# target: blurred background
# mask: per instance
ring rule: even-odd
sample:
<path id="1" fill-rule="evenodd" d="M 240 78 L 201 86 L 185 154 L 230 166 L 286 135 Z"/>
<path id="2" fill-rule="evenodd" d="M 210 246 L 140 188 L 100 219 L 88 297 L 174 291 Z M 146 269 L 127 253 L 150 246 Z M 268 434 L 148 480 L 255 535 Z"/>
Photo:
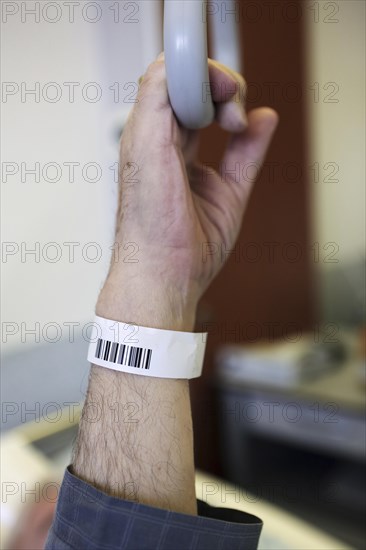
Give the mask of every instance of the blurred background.
<path id="1" fill-rule="evenodd" d="M 196 330 L 208 332 L 204 376 L 191 384 L 197 470 L 197 496 L 215 505 L 240 507 L 266 520 L 259 548 L 358 548 L 364 548 L 365 480 L 365 128 L 365 3 L 357 0 L 324 1 L 244 0 L 232 3 L 208 2 L 209 12 L 222 21 L 234 16 L 241 32 L 240 47 L 248 90 L 247 109 L 267 105 L 279 111 L 280 125 L 250 202 L 239 239 L 224 269 L 200 302 Z M 2 417 L 2 548 L 40 548 L 51 519 L 63 470 L 69 461 L 90 368 L 86 356 L 95 302 L 105 276 L 112 252 L 117 188 L 118 139 L 137 96 L 138 79 L 162 49 L 162 4 L 156 0 L 104 2 L 2 2 L 2 164 L 2 368 L 1 377 Z M 201 160 L 217 167 L 228 136 L 214 125 L 202 132 Z M 231 252 L 218 247 L 214 251 L 224 262 Z M 134 254 L 135 242 L 125 249 L 126 260 Z"/>

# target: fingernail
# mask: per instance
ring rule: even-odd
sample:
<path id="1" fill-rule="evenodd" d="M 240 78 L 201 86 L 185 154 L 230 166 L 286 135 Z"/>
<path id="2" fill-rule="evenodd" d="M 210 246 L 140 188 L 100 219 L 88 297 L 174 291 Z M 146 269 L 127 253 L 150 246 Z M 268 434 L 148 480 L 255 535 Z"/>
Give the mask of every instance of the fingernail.
<path id="1" fill-rule="evenodd" d="M 165 56 L 164 51 L 162 52 L 158 55 L 157 60 L 158 61 L 164 60 Z"/>

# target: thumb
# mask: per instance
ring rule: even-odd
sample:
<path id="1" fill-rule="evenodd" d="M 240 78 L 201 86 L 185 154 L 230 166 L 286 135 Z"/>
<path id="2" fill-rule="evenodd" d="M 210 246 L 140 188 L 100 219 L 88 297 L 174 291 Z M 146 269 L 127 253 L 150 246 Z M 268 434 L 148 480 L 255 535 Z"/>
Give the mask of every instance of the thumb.
<path id="1" fill-rule="evenodd" d="M 239 194 L 246 201 L 249 196 L 251 189 L 263 163 L 268 148 L 279 121 L 278 114 L 273 110 L 269 108 L 260 108 L 248 112 L 248 127 L 243 133 L 233 135 L 226 150 L 221 166 L 221 175 L 224 180 L 238 187 Z"/>

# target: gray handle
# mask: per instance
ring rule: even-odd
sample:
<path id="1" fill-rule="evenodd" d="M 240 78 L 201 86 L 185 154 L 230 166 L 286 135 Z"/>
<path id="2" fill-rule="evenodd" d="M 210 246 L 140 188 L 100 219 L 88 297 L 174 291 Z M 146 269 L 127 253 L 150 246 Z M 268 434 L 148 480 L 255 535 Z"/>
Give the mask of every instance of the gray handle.
<path id="1" fill-rule="evenodd" d="M 207 127 L 213 122 L 215 113 L 210 90 L 209 82 L 207 40 L 207 0 L 164 0 L 164 46 L 168 91 L 171 104 L 176 116 L 181 124 L 188 129 L 197 129 Z M 225 62 L 235 70 L 239 70 L 239 50 L 237 46 L 237 26 L 234 18 L 228 19 L 225 25 L 220 24 L 221 13 L 213 15 L 213 33 L 215 40 L 214 50 L 216 59 Z M 218 58 L 224 51 L 229 53 L 229 60 L 227 55 L 222 59 Z M 220 37 L 224 38 L 221 45 Z M 231 0 L 227 4 L 234 4 Z"/>
<path id="2" fill-rule="evenodd" d="M 214 108 L 209 91 L 209 77 L 207 60 L 208 56 L 207 47 L 207 25 L 203 16 L 206 2 L 201 0 L 165 0 L 164 7 L 164 47 L 168 89 L 171 105 L 180 123 L 188 129 L 196 129 L 206 127 L 214 121 Z"/>

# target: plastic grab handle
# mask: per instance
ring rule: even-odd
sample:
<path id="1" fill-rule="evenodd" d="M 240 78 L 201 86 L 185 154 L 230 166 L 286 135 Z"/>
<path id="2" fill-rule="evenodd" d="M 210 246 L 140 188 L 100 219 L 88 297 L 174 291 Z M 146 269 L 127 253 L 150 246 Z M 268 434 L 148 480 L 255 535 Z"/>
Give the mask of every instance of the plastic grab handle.
<path id="1" fill-rule="evenodd" d="M 164 0 L 164 46 L 168 91 L 171 104 L 176 116 L 181 124 L 189 129 L 199 129 L 210 125 L 214 119 L 214 108 L 209 89 L 209 84 L 207 40 L 207 27 L 205 13 L 206 1 L 198 0 Z"/>
<path id="2" fill-rule="evenodd" d="M 210 3 L 209 15 L 207 11 L 207 0 L 164 0 L 164 46 L 168 91 L 171 104 L 176 116 L 181 124 L 188 129 L 197 129 L 207 127 L 213 122 L 215 111 L 211 96 L 209 84 L 207 36 L 207 16 L 210 15 L 214 40 L 213 54 L 215 58 L 235 70 L 240 71 L 241 62 L 238 44 L 238 27 L 236 23 L 235 7 L 236 3 L 232 0 Z M 219 4 L 223 11 L 219 11 Z"/>

